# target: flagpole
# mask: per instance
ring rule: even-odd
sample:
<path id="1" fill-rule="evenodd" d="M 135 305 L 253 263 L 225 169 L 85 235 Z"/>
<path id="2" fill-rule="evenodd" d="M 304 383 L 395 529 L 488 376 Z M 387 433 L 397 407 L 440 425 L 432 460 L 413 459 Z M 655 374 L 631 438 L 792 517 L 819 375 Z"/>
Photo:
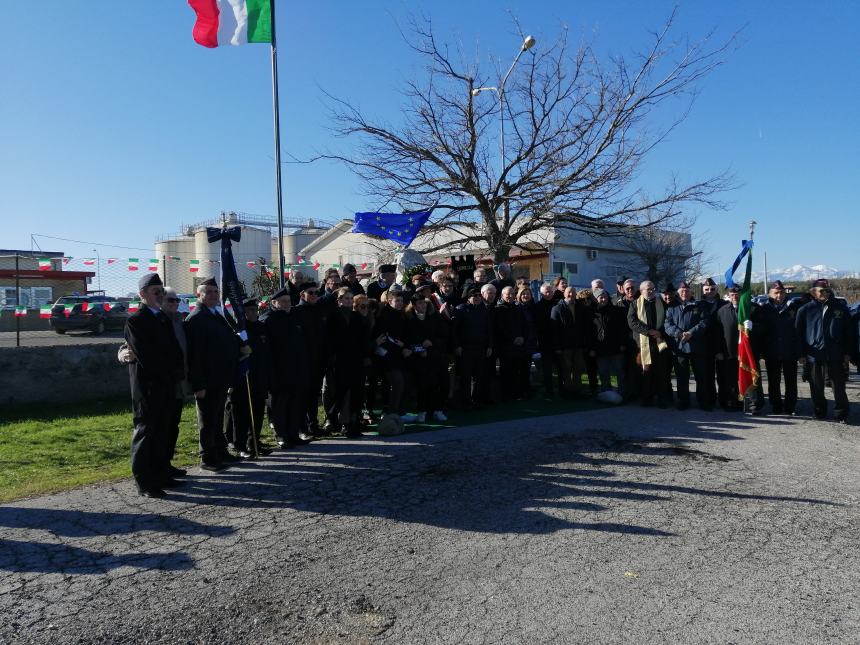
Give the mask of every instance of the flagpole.
<path id="1" fill-rule="evenodd" d="M 284 287 L 285 258 L 284 253 L 282 191 L 280 149 L 279 106 L 278 87 L 277 54 L 275 17 L 275 0 L 270 0 L 271 38 L 271 58 L 272 80 L 273 114 L 275 154 L 276 186 L 277 212 L 278 225 L 279 281 L 280 288 Z"/>

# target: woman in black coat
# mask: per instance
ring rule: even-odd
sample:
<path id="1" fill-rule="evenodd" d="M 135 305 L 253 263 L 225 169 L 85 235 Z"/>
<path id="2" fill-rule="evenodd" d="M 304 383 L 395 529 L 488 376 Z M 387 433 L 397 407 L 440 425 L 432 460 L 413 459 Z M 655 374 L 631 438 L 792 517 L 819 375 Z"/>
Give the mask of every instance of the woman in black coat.
<path id="1" fill-rule="evenodd" d="M 410 416 L 406 417 L 403 405 L 403 397 L 405 389 L 405 361 L 413 354 L 408 345 L 408 335 L 407 322 L 403 310 L 404 302 L 402 292 L 389 290 L 385 295 L 385 303 L 379 311 L 372 334 L 376 347 L 375 353 L 379 360 L 379 366 L 387 381 L 388 389 L 387 405 L 383 407 L 383 413 L 397 413 L 405 423 L 414 423 L 416 419 Z"/>
<path id="2" fill-rule="evenodd" d="M 421 294 L 414 294 L 410 305 L 405 310 L 408 332 L 408 343 L 413 352 L 407 362 L 416 388 L 418 411 L 417 423 L 424 423 L 429 417 L 438 422 L 448 421 L 444 411 L 447 406 L 447 399 L 449 380 L 448 369 L 451 340 L 451 322 L 436 311 L 430 300 L 426 299 Z"/>
<path id="3" fill-rule="evenodd" d="M 360 437 L 359 420 L 363 396 L 366 367 L 369 362 L 369 349 L 370 329 L 366 318 L 353 309 L 353 294 L 349 288 L 343 286 L 335 293 L 336 307 L 329 316 L 327 322 L 327 348 L 329 352 L 329 362 L 334 382 L 334 395 L 326 412 L 327 418 L 338 420 L 343 424 L 343 430 L 348 437 Z"/>

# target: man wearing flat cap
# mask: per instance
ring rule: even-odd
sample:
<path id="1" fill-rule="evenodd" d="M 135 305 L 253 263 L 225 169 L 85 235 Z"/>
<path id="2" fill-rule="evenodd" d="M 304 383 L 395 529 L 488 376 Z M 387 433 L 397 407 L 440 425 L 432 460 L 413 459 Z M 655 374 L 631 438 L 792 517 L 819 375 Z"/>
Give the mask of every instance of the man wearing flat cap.
<path id="1" fill-rule="evenodd" d="M 171 322 L 160 309 L 164 294 L 163 282 L 156 273 L 142 276 L 139 281 L 139 296 L 143 304 L 127 321 L 124 333 L 125 339 L 136 360 L 129 363 L 129 370 L 135 427 L 131 447 L 131 469 L 139 492 L 142 496 L 161 498 L 165 496 L 164 487 L 176 485 L 168 469 L 170 465 L 168 431 L 170 412 L 173 408 L 177 383 L 182 380 L 184 368 L 182 351 L 174 334 Z"/>
<path id="2" fill-rule="evenodd" d="M 239 459 L 228 451 L 224 428 L 225 405 L 229 390 L 234 386 L 238 369 L 239 351 L 239 339 L 218 308 L 221 303 L 219 288 L 214 278 L 209 278 L 197 286 L 198 304 L 185 321 L 188 350 L 189 378 L 196 402 L 200 444 L 201 468 L 210 471 L 220 470 L 228 463 Z"/>
<path id="3" fill-rule="evenodd" d="M 389 264 L 384 264 L 379 267 L 378 272 L 379 276 L 377 280 L 368 285 L 366 295 L 371 299 L 379 301 L 383 293 L 388 290 L 395 280 L 396 276 L 396 269 L 395 265 Z"/>
<path id="4" fill-rule="evenodd" d="M 767 302 L 760 307 L 763 331 L 763 348 L 768 385 L 768 396 L 772 413 L 794 415 L 798 396 L 797 382 L 800 347 L 796 329 L 796 316 L 801 304 L 796 299 L 789 302 L 783 282 L 777 280 L 770 286 Z M 785 395 L 783 399 L 781 388 L 783 377 L 785 385 Z"/>
<path id="5" fill-rule="evenodd" d="M 801 360 L 809 364 L 809 383 L 815 418 L 822 419 L 826 417 L 828 405 L 825 393 L 825 383 L 830 380 L 834 398 L 834 417 L 837 422 L 846 423 L 849 415 L 849 404 L 846 392 L 849 362 L 856 345 L 855 329 L 849 311 L 842 302 L 836 300 L 828 280 L 820 279 L 814 282 L 811 290 L 812 300 L 797 311 L 796 327 L 801 349 Z"/>

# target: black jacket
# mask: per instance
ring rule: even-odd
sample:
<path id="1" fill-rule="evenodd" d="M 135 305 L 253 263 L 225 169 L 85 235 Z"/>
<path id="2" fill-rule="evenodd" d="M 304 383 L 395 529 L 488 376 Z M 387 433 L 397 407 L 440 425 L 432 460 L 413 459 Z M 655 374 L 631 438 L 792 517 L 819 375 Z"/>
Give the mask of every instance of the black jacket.
<path id="1" fill-rule="evenodd" d="M 308 363 L 308 355 L 309 349 L 299 317 L 295 314 L 295 310 L 287 311 L 272 308 L 262 319 L 265 328 L 271 363 L 270 391 L 281 392 L 305 382 L 306 378 L 305 370 Z"/>
<path id="2" fill-rule="evenodd" d="M 716 313 L 716 319 L 719 337 L 718 338 L 717 353 L 722 354 L 725 358 L 738 359 L 738 342 L 739 338 L 738 321 L 738 309 L 730 304 L 719 308 Z"/>
<path id="3" fill-rule="evenodd" d="M 221 313 L 213 313 L 206 307 L 199 304 L 185 320 L 185 326 L 188 348 L 189 381 L 194 392 L 206 389 L 225 390 L 234 385 L 237 375 L 239 355 L 239 339 Z"/>
<path id="4" fill-rule="evenodd" d="M 540 300 L 534 303 L 534 321 L 537 337 L 538 345 L 542 353 L 550 353 L 555 349 L 556 337 L 555 326 L 551 316 L 553 308 L 557 305 L 557 301 L 551 299 L 546 301 L 542 296 Z"/>
<path id="5" fill-rule="evenodd" d="M 554 349 L 559 350 L 573 350 L 583 348 L 587 329 L 589 322 L 586 310 L 579 301 L 574 301 L 574 312 L 571 311 L 567 301 L 562 300 L 554 306 L 551 312 L 551 318 L 554 325 L 555 338 Z"/>
<path id="6" fill-rule="evenodd" d="M 140 401 L 155 393 L 173 397 L 177 382 L 182 381 L 184 369 L 184 356 L 172 328 L 172 323 L 163 313 L 155 314 L 143 304 L 140 309 L 127 320 L 124 332 L 126 342 L 136 356 L 136 361 L 129 363 L 129 374 L 133 401 Z"/>
<path id="7" fill-rule="evenodd" d="M 492 348 L 494 343 L 492 321 L 490 309 L 482 303 L 475 305 L 466 303 L 457 307 L 454 322 L 454 332 L 455 346 L 469 352 L 485 352 L 487 348 Z"/>
<path id="8" fill-rule="evenodd" d="M 326 334 L 329 365 L 334 366 L 336 382 L 344 378 L 347 382 L 353 382 L 362 377 L 364 373 L 364 360 L 370 357 L 371 344 L 370 337 L 370 328 L 367 318 L 352 310 L 347 310 L 347 316 L 342 308 L 338 308 L 328 317 Z"/>
<path id="9" fill-rule="evenodd" d="M 528 344 L 529 330 L 528 323 L 524 309 L 515 303 L 510 304 L 500 300 L 493 311 L 494 343 L 496 352 L 501 357 L 522 357 L 526 355 Z M 514 341 L 518 336 L 523 339 L 522 345 L 515 345 Z"/>
<path id="10" fill-rule="evenodd" d="M 425 317 L 422 321 L 412 312 L 406 312 L 407 332 L 407 345 L 411 350 L 416 346 L 422 345 L 425 340 L 429 340 L 433 345 L 424 352 L 413 353 L 410 359 L 414 368 L 419 368 L 429 360 L 435 364 L 447 363 L 449 354 L 451 350 L 452 334 L 452 323 L 429 307 Z M 425 354 L 427 358 L 422 358 L 420 354 Z"/>
<path id="11" fill-rule="evenodd" d="M 802 353 L 811 362 L 841 362 L 845 356 L 854 356 L 857 341 L 855 337 L 856 330 L 849 310 L 840 302 L 831 297 L 825 305 L 813 299 L 798 310 L 796 318 L 796 326 Z"/>
<path id="12" fill-rule="evenodd" d="M 318 304 L 308 304 L 303 300 L 291 310 L 301 327 L 306 346 L 307 358 L 310 362 L 307 369 L 318 370 L 323 368 L 325 356 L 324 338 L 328 313 L 326 308 Z"/>
<path id="13" fill-rule="evenodd" d="M 378 313 L 371 336 L 374 340 L 385 333 L 389 338 L 404 343 L 404 347 L 408 347 L 409 338 L 404 310 L 396 310 L 385 304 Z M 403 362 L 402 348 L 389 340 L 381 346 L 386 352 L 385 356 L 380 357 L 383 365 L 389 368 L 401 367 Z"/>
<path id="14" fill-rule="evenodd" d="M 772 299 L 760 307 L 762 330 L 762 349 L 766 361 L 797 361 L 800 355 L 800 346 L 799 339 L 796 329 L 796 318 L 799 307 L 797 300 L 791 301 L 780 307 Z"/>
<path id="15" fill-rule="evenodd" d="M 591 325 L 589 337 L 586 342 L 589 349 L 593 349 L 598 356 L 608 356 L 623 353 L 630 343 L 630 333 L 624 310 L 610 303 L 603 306 L 598 306 L 591 311 Z"/>
<path id="16" fill-rule="evenodd" d="M 381 298 L 382 293 L 383 293 L 389 289 L 390 285 L 385 286 L 384 288 L 380 285 L 378 280 L 375 280 L 369 284 L 366 291 L 367 298 L 373 299 L 379 301 Z"/>

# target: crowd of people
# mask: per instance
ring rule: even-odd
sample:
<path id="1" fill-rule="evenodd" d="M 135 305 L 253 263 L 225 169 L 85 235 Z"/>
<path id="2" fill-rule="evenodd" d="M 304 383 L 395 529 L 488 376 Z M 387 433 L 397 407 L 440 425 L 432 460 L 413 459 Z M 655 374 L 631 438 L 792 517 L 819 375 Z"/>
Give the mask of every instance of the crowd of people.
<path id="1" fill-rule="evenodd" d="M 738 288 L 730 288 L 722 297 L 714 280 L 705 281 L 700 300 L 686 281 L 658 290 L 652 281 L 621 280 L 608 289 L 601 278 L 579 291 L 560 277 L 534 290 L 526 278 L 512 279 L 510 265 L 499 264 L 493 278 L 480 266 L 469 276 L 452 269 L 414 274 L 406 284 L 395 282 L 395 266 L 384 264 L 366 287 L 359 282 L 355 267 L 348 264 L 340 271 L 329 269 L 319 285 L 295 270 L 285 287 L 264 301 L 244 300 L 245 330 L 238 334 L 232 315 L 222 313 L 220 289 L 213 278 L 197 286 L 198 304 L 186 319 L 178 312 L 179 296 L 154 273 L 140 278 L 141 309 L 129 318 L 119 359 L 130 366 L 135 427 L 131 452 L 132 472 L 142 496 L 164 497 L 164 489 L 180 485 L 185 471 L 172 465 L 183 404 L 192 395 L 196 404 L 202 470 L 219 471 L 233 462 L 276 449 L 264 443 L 261 430 L 267 417 L 279 448 L 291 449 L 326 433 L 360 437 L 366 424 L 446 423 L 450 408 L 480 409 L 486 406 L 536 396 L 567 399 L 596 397 L 603 401 L 685 409 L 691 405 L 690 376 L 695 380 L 695 400 L 700 410 L 741 410 L 743 397 L 738 392 Z M 827 417 L 826 385 L 833 389 L 835 421 L 848 419 L 848 360 L 858 361 L 858 323 L 825 280 L 817 280 L 806 295 L 790 298 L 779 280 L 771 286 L 767 303 L 753 306 L 748 326 L 756 363 L 764 362 L 771 413 L 794 415 L 797 409 L 799 364 L 809 385 L 815 417 Z M 749 398 L 752 415 L 765 412 L 765 395 L 759 381 Z"/>

